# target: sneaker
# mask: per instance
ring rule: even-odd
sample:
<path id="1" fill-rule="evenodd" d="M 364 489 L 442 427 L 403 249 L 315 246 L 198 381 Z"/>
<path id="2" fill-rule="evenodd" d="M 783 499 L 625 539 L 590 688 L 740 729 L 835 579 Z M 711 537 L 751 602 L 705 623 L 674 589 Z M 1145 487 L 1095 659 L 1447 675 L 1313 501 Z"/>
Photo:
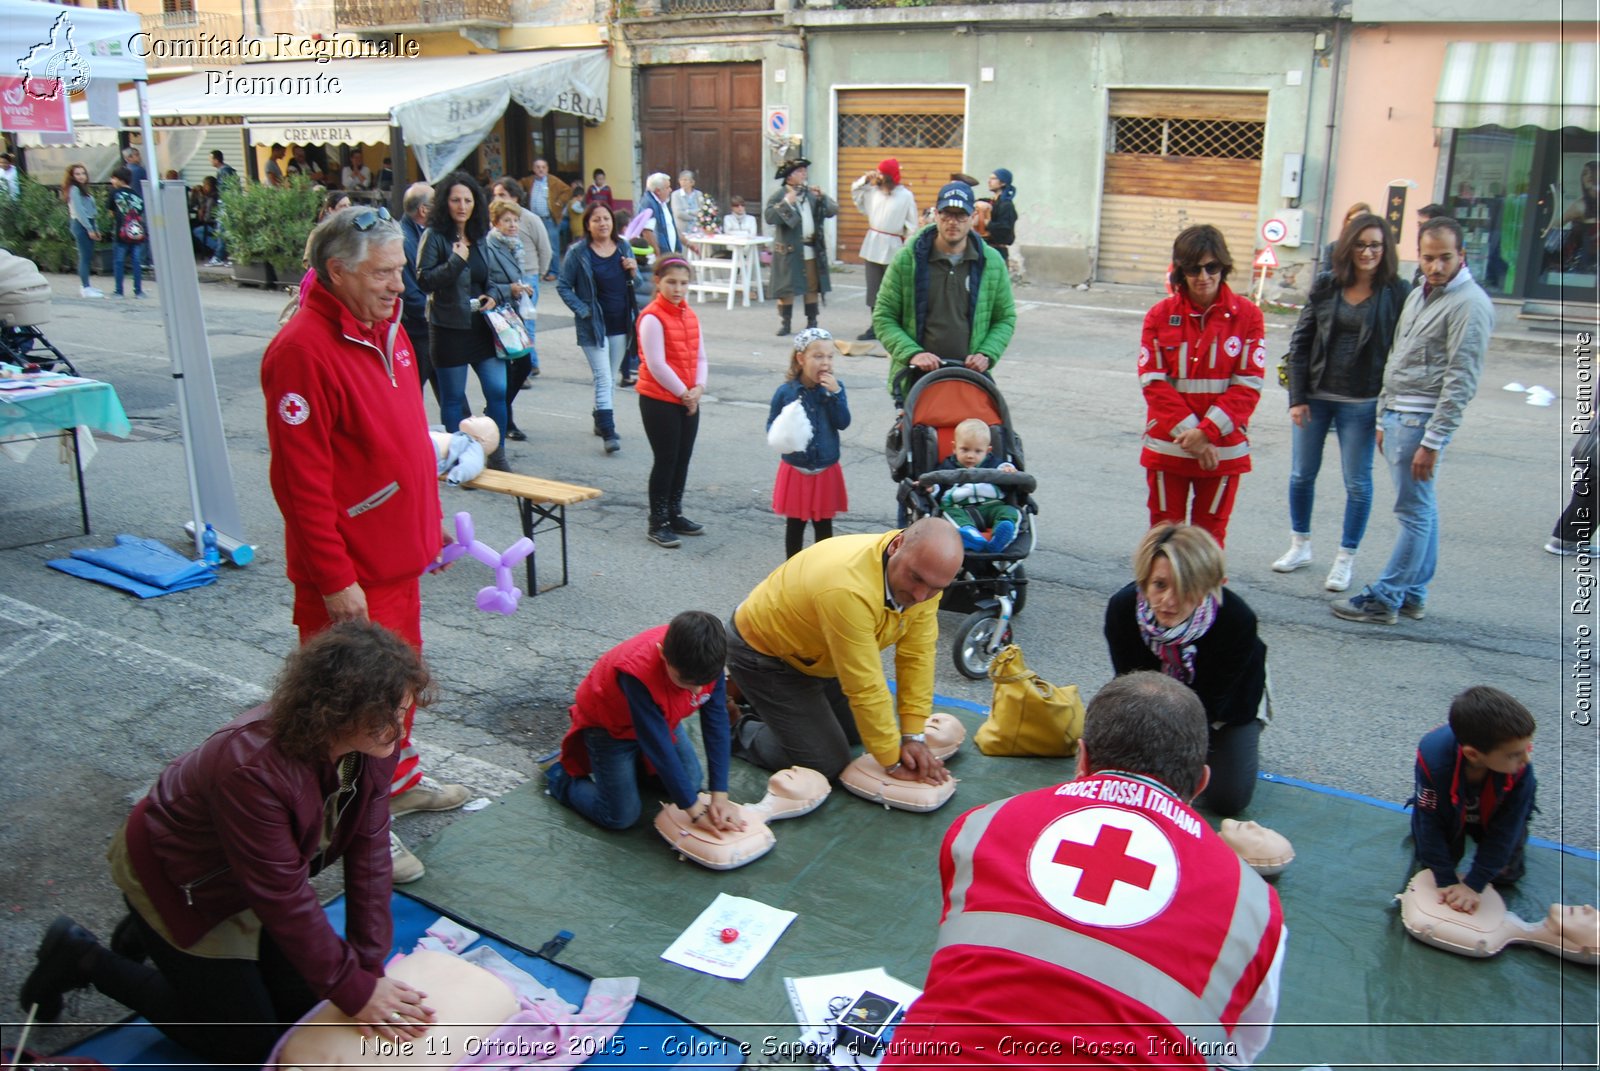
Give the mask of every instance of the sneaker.
<path id="1" fill-rule="evenodd" d="M 213 256 L 207 261 L 205 266 L 215 268 L 227 267 L 231 266 L 231 262 L 215 256 Z"/>
<path id="2" fill-rule="evenodd" d="M 1346 599 L 1335 600 L 1331 604 L 1331 610 L 1334 615 L 1344 620 L 1366 623 L 1392 625 L 1397 622 L 1397 611 L 1390 609 L 1369 594 L 1361 593 Z"/>
<path id="3" fill-rule="evenodd" d="M 1015 522 L 1008 520 L 1001 520 L 994 526 L 986 548 L 989 553 L 999 553 L 1005 550 L 1015 539 L 1017 535 L 1017 527 Z"/>
<path id="4" fill-rule="evenodd" d="M 1559 556 L 1570 556 L 1582 553 L 1592 555 L 1595 551 L 1592 543 L 1552 538 L 1544 544 L 1543 549 L 1547 552 Z"/>
<path id="5" fill-rule="evenodd" d="M 1309 538 L 1296 537 L 1293 541 L 1290 548 L 1280 558 L 1273 562 L 1271 567 L 1274 572 L 1287 573 L 1292 572 L 1311 563 L 1313 559 L 1312 547 Z"/>
<path id="6" fill-rule="evenodd" d="M 526 434 L 517 426 L 513 423 L 509 423 L 507 428 L 506 437 L 512 441 L 523 442 L 527 440 Z"/>
<path id="7" fill-rule="evenodd" d="M 862 341 L 869 341 L 876 340 L 875 327 L 868 327 L 866 331 L 857 336 L 857 340 Z"/>
<path id="8" fill-rule="evenodd" d="M 1351 583 L 1353 567 L 1354 555 L 1341 548 L 1337 553 L 1335 560 L 1325 581 L 1325 589 L 1329 591 L 1340 592 L 1347 590 Z"/>
<path id="9" fill-rule="evenodd" d="M 551 768 L 560 761 L 561 750 L 558 748 L 546 754 L 535 759 L 535 762 L 538 769 L 542 772 L 548 773 Z"/>
<path id="10" fill-rule="evenodd" d="M 1398 612 L 1401 615 L 1413 620 L 1423 620 L 1426 615 L 1425 602 L 1408 596 L 1404 601 Z"/>
<path id="11" fill-rule="evenodd" d="M 19 1003 L 25 1011 L 36 1007 L 34 1017 L 37 1021 L 52 1022 L 60 1017 L 65 992 L 89 986 L 91 979 L 82 961 L 90 947 L 98 945 L 98 938 L 67 916 L 58 916 L 47 930 L 36 953 L 37 964 L 26 978 L 19 993 Z"/>
<path id="12" fill-rule="evenodd" d="M 670 528 L 675 534 L 685 536 L 699 536 L 704 534 L 704 526 L 680 514 L 671 519 L 669 523 Z"/>
<path id="13" fill-rule="evenodd" d="M 80 292 L 82 298 L 102 298 L 106 295 L 98 289 L 91 286 L 83 286 Z"/>
<path id="14" fill-rule="evenodd" d="M 120 290 L 114 290 L 111 296 L 117 298 L 125 298 L 125 293 Z"/>
<path id="15" fill-rule="evenodd" d="M 452 810 L 461 807 L 470 797 L 470 792 L 466 787 L 458 784 L 442 785 L 426 775 L 418 785 L 397 795 L 391 796 L 389 805 L 392 818 L 418 812 L 435 812 Z"/>
<path id="16" fill-rule="evenodd" d="M 661 522 L 647 530 L 647 537 L 649 541 L 664 548 L 676 548 L 681 546 L 681 541 L 675 533 L 669 523 Z"/>
<path id="17" fill-rule="evenodd" d="M 958 528 L 965 551 L 982 552 L 987 549 L 987 541 L 982 534 L 975 526 L 965 525 Z"/>
<path id="18" fill-rule="evenodd" d="M 606 454 L 613 454 L 621 450 L 620 438 L 614 435 L 607 437 L 603 437 L 604 450 Z"/>
<path id="19" fill-rule="evenodd" d="M 392 884 L 399 885 L 414 882 L 425 875 L 425 867 L 418 858 L 408 850 L 398 836 L 391 830 L 389 835 L 390 843 L 390 854 L 392 866 Z"/>

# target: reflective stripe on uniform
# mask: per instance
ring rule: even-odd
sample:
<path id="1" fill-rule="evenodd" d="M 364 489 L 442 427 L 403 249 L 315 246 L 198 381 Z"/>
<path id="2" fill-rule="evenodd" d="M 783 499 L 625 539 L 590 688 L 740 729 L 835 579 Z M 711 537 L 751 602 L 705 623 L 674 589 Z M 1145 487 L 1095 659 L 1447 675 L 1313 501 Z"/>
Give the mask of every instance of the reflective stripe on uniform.
<path id="1" fill-rule="evenodd" d="M 1191 454 L 1175 443 L 1161 440 L 1147 435 L 1142 443 L 1145 448 L 1162 455 L 1180 458 L 1193 458 Z M 1216 447 L 1218 461 L 1232 460 L 1248 456 L 1250 449 L 1247 441 L 1232 445 Z"/>
<path id="2" fill-rule="evenodd" d="M 1230 384 L 1230 380 L 1226 378 L 1209 378 L 1201 379 L 1180 377 L 1174 384 L 1180 393 L 1193 394 L 1222 394 Z"/>
<path id="3" fill-rule="evenodd" d="M 1206 417 L 1217 427 L 1220 434 L 1225 436 L 1232 432 L 1235 426 L 1230 416 L 1218 406 L 1213 405 L 1207 410 Z"/>
<path id="4" fill-rule="evenodd" d="M 1157 371 L 1146 373 L 1140 376 L 1140 380 L 1141 386 L 1146 386 L 1155 382 L 1170 382 L 1169 377 L 1163 372 Z"/>
<path id="5" fill-rule="evenodd" d="M 1167 497 L 1164 479 L 1164 472 L 1158 470 L 1155 475 L 1156 479 L 1157 500 L 1158 510 L 1164 514 L 1167 512 Z"/>
<path id="6" fill-rule="evenodd" d="M 939 931 L 937 949 L 960 945 L 998 949 L 1048 963 L 1077 974 L 1149 1007 L 1161 1018 L 1197 1042 L 1202 1051 L 1223 1052 L 1228 1035 L 1220 1020 L 1232 995 L 1231 985 L 1218 1002 L 1209 987 L 1200 997 L 1165 972 L 1129 952 L 1087 934 L 1026 916 L 999 912 L 956 912 L 954 905 Z M 1219 958 L 1217 969 L 1230 977 L 1241 977 L 1256 952 L 1252 946 L 1239 966 Z M 1222 957 L 1229 957 L 1249 942 L 1248 934 L 1235 935 L 1231 927 L 1222 949 Z M 1240 918 L 1236 907 L 1234 921 Z"/>
<path id="7" fill-rule="evenodd" d="M 1214 516 L 1217 514 L 1226 492 L 1230 477 L 1224 476 L 1219 481 L 1216 492 L 1207 512 Z"/>
<path id="8" fill-rule="evenodd" d="M 1221 954 L 1214 965 L 1202 1000 L 1208 1008 L 1220 1006 L 1224 1011 L 1258 951 L 1260 936 L 1266 934 L 1271 923 L 1271 907 L 1268 887 L 1264 881 L 1254 880 L 1255 874 L 1241 858 L 1239 862 L 1241 871 L 1239 891 Z"/>
<path id="9" fill-rule="evenodd" d="M 972 860 L 977 842 L 981 839 L 999 810 L 1009 800 L 999 800 L 971 813 L 963 824 L 962 829 L 951 845 L 950 852 L 955 868 L 948 897 L 950 916 L 965 911 L 965 897 L 973 879 Z"/>
<path id="10" fill-rule="evenodd" d="M 1259 392 L 1264 388 L 1264 381 L 1263 377 L 1234 375 L 1229 380 L 1230 385 L 1238 386 L 1242 386 L 1253 389 Z"/>

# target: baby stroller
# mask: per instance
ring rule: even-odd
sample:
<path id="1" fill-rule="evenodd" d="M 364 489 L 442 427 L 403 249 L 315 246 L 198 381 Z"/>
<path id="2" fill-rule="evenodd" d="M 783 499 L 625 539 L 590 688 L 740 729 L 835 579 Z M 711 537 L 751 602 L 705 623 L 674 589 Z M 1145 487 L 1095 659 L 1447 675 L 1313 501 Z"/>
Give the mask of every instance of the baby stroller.
<path id="1" fill-rule="evenodd" d="M 1014 541 L 996 553 L 965 551 L 961 572 L 943 594 L 941 609 L 967 614 L 954 636 L 952 654 L 957 670 L 970 679 L 984 679 L 997 652 L 1012 640 L 1012 618 L 1025 606 L 1027 579 L 1023 563 L 1035 545 L 1037 506 L 1032 496 L 1037 480 L 1025 471 L 1022 440 L 1012 425 L 1006 402 L 991 378 L 948 361 L 943 367 L 918 377 L 904 394 L 903 410 L 889 436 L 887 454 L 892 478 L 899 482 L 898 497 L 908 521 L 942 514 L 939 500 L 943 491 L 959 483 L 990 483 L 1002 490 L 1004 500 L 1022 513 Z M 955 425 L 968 418 L 979 418 L 990 426 L 992 455 L 1017 467 L 1016 473 L 992 469 L 939 469 L 942 460 L 952 455 Z"/>
<path id="2" fill-rule="evenodd" d="M 50 287 L 33 262 L 0 249 L 0 361 L 26 368 L 32 366 L 47 371 L 54 370 L 58 364 L 69 374 L 77 375 L 73 364 L 39 330 L 38 325 L 49 321 Z"/>

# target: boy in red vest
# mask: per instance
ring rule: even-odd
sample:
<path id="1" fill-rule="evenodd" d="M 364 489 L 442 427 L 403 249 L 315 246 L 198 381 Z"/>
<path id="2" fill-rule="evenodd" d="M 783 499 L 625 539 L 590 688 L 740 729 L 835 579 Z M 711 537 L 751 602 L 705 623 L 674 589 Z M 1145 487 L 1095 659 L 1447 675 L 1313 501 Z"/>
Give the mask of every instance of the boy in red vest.
<path id="1" fill-rule="evenodd" d="M 578 688 L 570 714 L 573 724 L 545 771 L 549 795 L 605 828 L 617 830 L 633 827 L 641 816 L 638 760 L 642 755 L 665 788 L 668 798 L 697 821 L 723 831 L 744 829 L 737 806 L 727 799 L 730 735 L 724 676 L 726 643 L 723 625 L 713 614 L 689 610 L 614 647 L 598 660 Z M 709 806 L 698 804 L 703 769 L 680 722 L 699 711 L 711 788 Z"/>

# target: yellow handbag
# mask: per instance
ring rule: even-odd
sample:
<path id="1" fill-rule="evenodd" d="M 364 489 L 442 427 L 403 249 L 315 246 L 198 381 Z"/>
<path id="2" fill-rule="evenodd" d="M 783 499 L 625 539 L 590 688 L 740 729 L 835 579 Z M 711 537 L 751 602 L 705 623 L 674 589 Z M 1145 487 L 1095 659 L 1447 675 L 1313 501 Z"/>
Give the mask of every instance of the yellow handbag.
<path id="1" fill-rule="evenodd" d="M 984 755 L 1061 757 L 1075 754 L 1083 728 L 1085 708 L 1076 685 L 1057 687 L 1043 680 L 1025 664 L 1020 646 L 1013 644 L 1001 649 L 988 670 L 994 686 L 990 715 L 974 736 L 976 745 Z"/>

